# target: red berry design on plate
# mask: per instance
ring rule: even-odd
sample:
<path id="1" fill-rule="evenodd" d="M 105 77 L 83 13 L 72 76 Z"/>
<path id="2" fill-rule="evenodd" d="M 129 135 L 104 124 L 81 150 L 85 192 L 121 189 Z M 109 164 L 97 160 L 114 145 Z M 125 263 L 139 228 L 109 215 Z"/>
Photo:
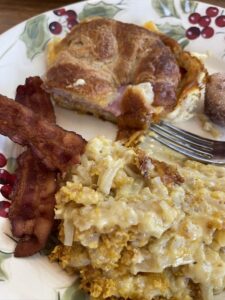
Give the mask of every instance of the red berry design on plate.
<path id="1" fill-rule="evenodd" d="M 0 201 L 0 217 L 2 217 L 7 218 L 8 216 L 8 211 L 11 204 L 9 203 L 11 202 L 5 201 Z"/>
<path id="2" fill-rule="evenodd" d="M 77 20 L 72 20 L 74 19 L 70 20 L 69 18 L 67 25 L 68 29 L 71 30 L 74 25 L 78 24 Z"/>
<path id="3" fill-rule="evenodd" d="M 7 171 L 3 169 L 1 169 L 0 172 L 0 184 L 8 184 L 13 185 L 15 182 L 16 178 L 15 174 L 11 174 Z"/>
<path id="4" fill-rule="evenodd" d="M 49 24 L 49 29 L 52 34 L 57 35 L 62 33 L 66 26 L 69 30 L 73 29 L 71 28 L 78 23 L 77 17 L 77 13 L 73 10 L 65 10 L 64 8 L 60 8 L 53 11 L 54 14 L 60 17 L 59 21 L 54 21 Z"/>
<path id="5" fill-rule="evenodd" d="M 56 34 L 56 35 L 61 33 L 62 31 L 62 25 L 58 22 L 55 21 L 49 24 L 49 30 L 52 32 L 50 33 Z"/>
<path id="6" fill-rule="evenodd" d="M 189 17 L 189 22 L 192 24 L 197 24 L 200 18 L 201 17 L 199 13 L 192 13 Z"/>
<path id="7" fill-rule="evenodd" d="M 219 27 L 225 27 L 225 16 L 221 15 L 222 16 L 217 17 L 215 21 L 215 24 Z"/>
<path id="8" fill-rule="evenodd" d="M 186 32 L 186 37 L 191 40 L 193 40 L 199 37 L 201 33 L 199 28 L 197 27 L 190 27 Z"/>
<path id="9" fill-rule="evenodd" d="M 77 19 L 77 15 L 75 11 L 71 10 L 67 10 L 69 11 L 66 11 L 65 15 L 66 15 L 68 19 L 71 19 L 76 20 Z"/>
<path id="10" fill-rule="evenodd" d="M 206 11 L 206 15 L 210 17 L 216 17 L 218 14 L 219 13 L 219 9 L 216 7 L 208 7 Z"/>
<path id="11" fill-rule="evenodd" d="M 10 199 L 10 196 L 12 192 L 12 186 L 9 184 L 5 184 L 7 185 L 3 185 L 0 190 L 3 197 L 7 198 L 5 199 Z"/>
<path id="12" fill-rule="evenodd" d="M 202 37 L 206 39 L 211 38 L 214 34 L 214 29 L 211 27 L 205 27 L 202 31 L 201 33 Z"/>
<path id="13" fill-rule="evenodd" d="M 53 10 L 53 13 L 58 16 L 62 16 L 65 15 L 66 10 L 64 8 L 60 8 L 60 9 Z"/>
<path id="14" fill-rule="evenodd" d="M 205 27 L 209 26 L 211 22 L 211 18 L 207 16 L 203 16 L 199 18 L 198 23 L 200 26 Z"/>
<path id="15" fill-rule="evenodd" d="M 218 17 L 220 11 L 218 7 L 210 6 L 205 10 L 205 15 L 201 16 L 199 13 L 195 12 L 191 14 L 190 15 L 188 19 L 191 24 L 196 24 L 196 26 L 190 27 L 190 28 L 186 30 L 186 37 L 191 40 L 193 40 L 197 38 L 201 35 L 204 39 L 208 39 L 213 37 L 215 33 L 216 33 L 214 28 L 210 26 L 211 22 L 215 17 L 215 24 L 219 27 L 225 27 L 225 16 L 222 14 Z"/>
<path id="16" fill-rule="evenodd" d="M 4 167 L 7 163 L 7 160 L 5 156 L 1 153 L 0 154 L 0 168 Z"/>
<path id="17" fill-rule="evenodd" d="M 0 172 L 0 184 L 8 184 L 10 182 L 10 178 L 11 174 L 7 171 L 3 169 L 1 169 Z"/>

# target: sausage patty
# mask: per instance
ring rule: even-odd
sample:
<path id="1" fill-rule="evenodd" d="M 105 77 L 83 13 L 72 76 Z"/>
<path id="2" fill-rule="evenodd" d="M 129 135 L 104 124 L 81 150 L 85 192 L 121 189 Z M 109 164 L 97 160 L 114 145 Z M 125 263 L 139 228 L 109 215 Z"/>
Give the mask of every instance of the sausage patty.
<path id="1" fill-rule="evenodd" d="M 217 73 L 210 75 L 206 86 L 205 104 L 204 107 L 206 115 L 215 123 L 219 125 L 225 126 L 225 73 Z"/>

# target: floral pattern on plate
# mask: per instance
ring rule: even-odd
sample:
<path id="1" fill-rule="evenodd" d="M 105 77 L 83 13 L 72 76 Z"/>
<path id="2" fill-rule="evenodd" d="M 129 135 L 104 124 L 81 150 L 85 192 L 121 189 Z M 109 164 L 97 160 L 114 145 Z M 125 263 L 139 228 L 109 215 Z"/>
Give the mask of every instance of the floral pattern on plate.
<path id="1" fill-rule="evenodd" d="M 162 1 L 152 0 L 152 7 L 157 13 L 160 17 L 160 22 L 156 22 L 158 29 L 164 33 L 170 36 L 179 42 L 183 48 L 187 47 L 189 43 L 195 40 L 208 40 L 213 38 L 217 39 L 216 35 L 222 35 L 224 39 L 225 31 L 225 19 L 224 10 L 221 8 L 213 6 L 208 6 L 204 4 L 204 7 L 200 4 L 194 1 L 184 0 L 179 1 L 173 0 L 166 0 Z M 222 59 L 224 56 L 224 52 L 220 56 Z"/>
<path id="2" fill-rule="evenodd" d="M 4 269 L 3 264 L 5 260 L 12 256 L 12 253 L 6 253 L 2 251 L 0 251 L 0 281 L 5 281 L 7 279 L 7 275 Z"/>
<path id="3" fill-rule="evenodd" d="M 122 10 L 121 6 L 125 2 L 122 0 L 116 4 L 117 5 L 102 1 L 95 3 L 86 3 L 78 16 L 76 11 L 72 9 L 61 8 L 53 10 L 53 14 L 59 18 L 49 23 L 49 18 L 44 14 L 38 16 L 31 19 L 26 22 L 25 27 L 23 32 L 18 38 L 23 41 L 26 46 L 26 51 L 27 57 L 32 61 L 35 57 L 35 56 L 44 51 L 51 37 L 51 34 L 56 35 L 64 35 L 70 31 L 77 23 L 87 17 L 102 16 L 112 18 L 120 11 Z M 13 42 L 0 58 L 0 59 L 14 46 L 16 42 Z"/>
<path id="4" fill-rule="evenodd" d="M 8 218 L 8 214 L 9 208 L 11 204 L 10 199 L 10 195 L 12 191 L 15 180 L 16 179 L 14 174 L 16 167 L 16 158 L 10 157 L 8 159 L 3 155 L 5 154 L 0 153 L 0 157 L 2 158 L 0 162 L 4 160 L 4 164 L 0 164 L 0 193 L 4 199 L 5 200 L 0 201 L 0 217 L 7 218 Z M 5 167 L 7 168 L 2 168 Z"/>
<path id="5" fill-rule="evenodd" d="M 158 26 L 160 30 L 177 40 L 181 45 L 189 50 L 202 53 L 206 53 L 209 49 L 215 59 L 210 61 L 214 69 L 223 70 L 225 66 L 221 59 L 225 51 L 225 44 L 224 40 L 225 32 L 225 19 L 222 9 L 213 6 L 186 0 L 93 0 L 89 1 L 73 4 L 44 13 L 18 25 L 0 36 L 1 43 L 0 58 L 0 91 L 10 97 L 14 97 L 16 85 L 23 83 L 25 78 L 32 75 L 43 75 L 45 71 L 45 51 L 48 41 L 55 37 L 62 37 L 87 16 L 104 16 L 126 22 L 130 22 L 142 25 L 149 21 L 153 21 Z M 74 281 L 76 277 L 67 275 L 57 264 L 50 263 L 45 255 L 48 249 L 43 253 L 30 258 L 20 259 L 14 258 L 12 253 L 16 242 L 11 236 L 10 226 L 7 213 L 10 202 L 0 196 L 0 281 L 0 300 L 85 300 L 89 298 L 80 290 L 78 281 Z M 57 120 L 59 125 L 71 130 L 75 130 L 87 139 L 99 134 L 106 135 L 110 138 L 115 136 L 115 129 L 113 125 L 88 116 L 83 116 L 56 107 Z M 219 11 L 217 16 L 211 16 L 210 27 L 214 28 L 214 35 L 210 37 L 206 35 L 197 33 L 198 37 L 191 36 L 187 31 L 192 27 L 196 27 L 201 31 L 203 27 L 193 19 L 193 13 L 203 16 L 216 13 Z M 0 136 L 0 152 L 5 153 L 10 157 L 6 168 L 10 173 L 14 172 L 16 164 L 15 158 L 20 152 L 20 148 L 12 146 L 11 142 Z M 218 300 L 223 300 L 225 295 L 214 297 Z"/>

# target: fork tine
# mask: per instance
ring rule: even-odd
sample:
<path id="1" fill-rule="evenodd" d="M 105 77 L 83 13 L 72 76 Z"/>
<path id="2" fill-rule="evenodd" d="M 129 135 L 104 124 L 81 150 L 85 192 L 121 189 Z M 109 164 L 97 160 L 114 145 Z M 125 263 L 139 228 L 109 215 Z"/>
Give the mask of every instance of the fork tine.
<path id="1" fill-rule="evenodd" d="M 207 138 L 204 138 L 197 135 L 189 132 L 187 131 L 174 126 L 174 125 L 167 123 L 163 121 L 158 125 L 161 127 L 166 128 L 171 131 L 169 132 L 172 134 L 176 133 L 178 135 L 184 137 L 182 138 L 187 138 L 188 141 L 190 141 L 194 142 L 203 146 L 203 145 L 207 147 L 213 147 L 213 145 L 214 141 Z"/>
<path id="2" fill-rule="evenodd" d="M 174 133 L 163 126 L 158 125 L 156 124 L 152 124 L 151 126 L 151 130 L 167 138 L 184 147 L 192 148 L 196 150 L 196 151 L 203 152 L 211 153 L 213 150 L 213 148 L 208 146 L 203 145 L 199 143 L 194 142 L 187 138 L 186 138 L 179 134 L 179 135 L 176 133 Z"/>
<path id="3" fill-rule="evenodd" d="M 210 158 L 203 157 L 202 155 L 196 154 L 196 153 L 192 151 L 187 149 L 188 148 L 183 148 L 170 142 L 166 139 L 160 136 L 152 136 L 152 138 L 164 145 L 188 157 L 194 159 L 203 163 L 208 163 L 220 165 L 224 164 L 224 161 L 219 161 L 213 160 Z"/>
<path id="4" fill-rule="evenodd" d="M 208 158 L 209 159 L 213 157 L 212 153 L 208 152 L 204 149 L 205 150 L 199 150 L 199 147 L 195 146 L 197 145 L 192 145 L 189 143 L 185 142 L 185 144 L 181 139 L 180 141 L 180 136 L 178 139 L 177 137 L 170 134 L 170 135 L 166 132 L 160 129 L 162 128 L 158 127 L 153 126 L 151 129 L 153 131 L 161 138 L 162 138 L 166 141 L 171 143 L 174 147 L 178 147 L 186 153 L 188 150 L 193 157 L 193 153 L 204 158 Z M 211 150 L 210 148 L 209 150 Z"/>

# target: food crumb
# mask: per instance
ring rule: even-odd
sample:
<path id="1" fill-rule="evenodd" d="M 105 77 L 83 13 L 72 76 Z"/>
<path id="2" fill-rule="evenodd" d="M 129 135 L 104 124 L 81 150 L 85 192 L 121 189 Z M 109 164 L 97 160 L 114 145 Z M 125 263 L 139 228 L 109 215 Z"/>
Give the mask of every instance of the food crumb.
<path id="1" fill-rule="evenodd" d="M 201 125 L 202 129 L 206 132 L 210 134 L 213 138 L 218 139 L 221 135 L 221 133 L 218 128 L 214 125 L 212 123 L 207 116 L 203 114 L 199 114 L 199 118 Z"/>

